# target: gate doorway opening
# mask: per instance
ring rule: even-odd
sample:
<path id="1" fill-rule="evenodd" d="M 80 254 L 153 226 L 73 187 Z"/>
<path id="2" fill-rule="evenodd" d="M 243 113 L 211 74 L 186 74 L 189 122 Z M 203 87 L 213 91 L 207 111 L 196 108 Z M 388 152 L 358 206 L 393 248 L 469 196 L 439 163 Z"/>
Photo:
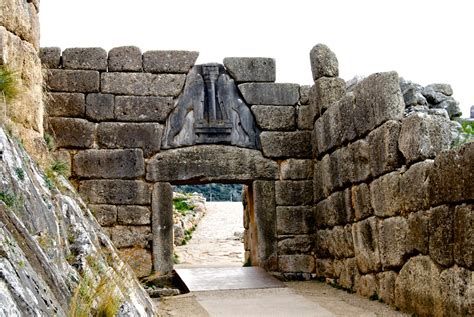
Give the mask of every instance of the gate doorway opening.
<path id="1" fill-rule="evenodd" d="M 229 184 L 212 183 L 201 185 L 183 185 L 173 186 L 174 196 L 173 200 L 174 218 L 174 268 L 199 267 L 225 267 L 249 265 L 249 255 L 245 256 L 244 236 L 249 233 L 248 221 L 245 221 L 244 203 L 242 202 L 244 185 L 238 184 Z M 190 209 L 190 212 L 183 211 L 186 207 Z"/>

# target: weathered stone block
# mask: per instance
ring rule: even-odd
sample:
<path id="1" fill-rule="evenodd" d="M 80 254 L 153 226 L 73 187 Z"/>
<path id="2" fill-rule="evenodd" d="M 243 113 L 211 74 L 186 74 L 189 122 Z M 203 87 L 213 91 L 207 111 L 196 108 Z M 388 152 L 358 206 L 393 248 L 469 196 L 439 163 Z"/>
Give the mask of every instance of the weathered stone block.
<path id="1" fill-rule="evenodd" d="M 375 272 L 379 271 L 381 267 L 381 263 L 379 251 L 379 234 L 377 221 L 375 217 L 370 217 L 370 218 L 363 220 L 352 225 L 352 233 L 354 245 L 354 250 L 357 263 L 360 272 L 364 273 Z"/>
<path id="2" fill-rule="evenodd" d="M 312 132 L 312 157 L 315 158 L 319 157 L 324 153 L 327 148 L 326 139 L 326 133 L 324 129 L 324 123 L 322 118 L 318 118 L 314 123 L 314 128 Z"/>
<path id="3" fill-rule="evenodd" d="M 371 173 L 370 166 L 370 148 L 368 143 L 364 140 L 359 140 L 350 144 L 348 148 L 352 155 L 352 160 L 345 164 L 351 164 L 351 166 L 347 168 L 353 173 L 353 177 L 352 182 L 361 182 L 366 180 L 370 177 Z"/>
<path id="4" fill-rule="evenodd" d="M 160 151 L 162 131 L 162 126 L 157 123 L 115 123 L 107 122 L 98 124 L 97 132 L 98 142 L 100 146 L 107 148 L 140 148 L 143 150 L 145 157 L 149 157 L 151 155 Z"/>
<path id="5" fill-rule="evenodd" d="M 115 204 L 119 205 L 123 204 L 146 205 L 151 203 L 151 192 L 148 184 L 142 181 L 122 180 L 87 180 L 79 182 L 79 192 L 86 201 L 93 204 Z"/>
<path id="6" fill-rule="evenodd" d="M 316 204 L 318 202 L 327 196 L 324 195 L 322 172 L 323 173 L 322 165 L 320 161 L 316 161 L 314 164 L 313 191 L 313 199 Z"/>
<path id="7" fill-rule="evenodd" d="M 474 271 L 474 208 L 472 204 L 464 205 L 456 206 L 454 225 L 454 259 L 457 264 Z"/>
<path id="8" fill-rule="evenodd" d="M 383 270 L 400 267 L 404 264 L 404 258 L 406 254 L 406 241 L 408 230 L 407 220 L 403 217 L 392 217 L 378 222 L 379 228 L 378 227 L 379 235 L 379 250 L 382 267 Z"/>
<path id="9" fill-rule="evenodd" d="M 429 174 L 433 166 L 433 161 L 427 160 L 426 161 L 420 162 L 413 165 L 403 174 L 400 180 L 400 193 L 403 198 L 402 205 L 402 209 L 407 212 L 412 212 L 429 208 Z"/>
<path id="10" fill-rule="evenodd" d="M 255 223 L 257 230 L 257 244 L 258 264 L 259 266 L 271 271 L 277 270 L 278 266 L 276 234 L 276 213 L 275 190 L 275 182 L 271 181 L 255 181 L 253 184 L 254 210 L 255 219 Z"/>
<path id="11" fill-rule="evenodd" d="M 289 255 L 292 254 L 297 254 L 304 253 L 306 254 L 311 252 L 313 248 L 313 238 L 309 235 L 295 235 L 297 236 L 286 237 L 278 241 L 278 252 Z"/>
<path id="12" fill-rule="evenodd" d="M 273 106 L 258 105 L 250 107 L 255 117 L 258 126 L 263 130 L 269 130 L 282 131 L 295 130 L 296 117 L 295 114 L 295 108 L 292 106 Z"/>
<path id="13" fill-rule="evenodd" d="M 46 112 L 48 116 L 53 117 L 83 117 L 85 113 L 85 101 L 84 94 L 78 93 L 55 93 L 50 93 L 51 98 L 46 104 Z"/>
<path id="14" fill-rule="evenodd" d="M 351 197 L 355 220 L 358 221 L 369 217 L 373 215 L 373 209 L 371 203 L 370 193 L 369 186 L 363 182 L 362 184 L 353 186 L 351 189 Z"/>
<path id="15" fill-rule="evenodd" d="M 345 179 L 345 175 L 342 175 L 341 171 L 344 166 L 346 162 L 342 161 L 342 156 L 343 154 L 341 149 L 338 149 L 329 155 L 329 168 L 330 166 L 329 174 L 332 180 L 333 189 L 332 187 L 331 191 L 332 191 L 340 189 L 343 185 L 343 176 Z"/>
<path id="16" fill-rule="evenodd" d="M 111 150 L 100 149 L 102 150 L 90 149 L 92 150 L 81 151 L 74 156 L 74 174 L 81 178 L 103 178 L 126 179 L 132 179 L 145 175 L 145 165 L 143 157 L 143 153 L 141 149 Z"/>
<path id="17" fill-rule="evenodd" d="M 400 194 L 400 173 L 397 171 L 382 176 L 372 182 L 370 185 L 371 202 L 375 215 L 382 217 L 387 217 L 394 216 L 400 213 L 403 199 Z"/>
<path id="18" fill-rule="evenodd" d="M 340 78 L 334 78 L 322 77 L 315 81 L 313 92 L 310 96 L 310 104 L 317 107 L 319 113 L 323 115 L 325 111 L 342 98 L 343 98 L 345 93 L 346 89 L 345 81 Z"/>
<path id="19" fill-rule="evenodd" d="M 383 272 L 376 274 L 376 279 L 378 282 L 378 296 L 380 300 L 389 305 L 393 305 L 395 301 L 395 285 L 398 274 L 393 271 L 386 271 L 388 272 Z"/>
<path id="20" fill-rule="evenodd" d="M 351 194 L 350 189 L 345 189 L 347 190 L 339 191 L 334 193 L 325 200 L 321 201 L 315 206 L 316 220 L 318 227 L 333 227 L 331 226 L 346 224 L 352 222 L 354 218 L 354 213 L 351 204 Z"/>
<path id="21" fill-rule="evenodd" d="M 124 259 L 133 270 L 133 271 L 138 278 L 145 277 L 152 273 L 152 256 L 150 251 L 143 248 L 135 247 L 137 248 L 128 248 L 120 249 L 119 252 L 122 259 Z"/>
<path id="22" fill-rule="evenodd" d="M 339 276 L 338 280 L 338 284 L 347 290 L 353 290 L 356 283 L 359 279 L 359 273 L 357 268 L 357 264 L 355 258 L 349 258 L 338 261 L 334 261 L 340 263 L 340 272 L 336 275 Z"/>
<path id="23" fill-rule="evenodd" d="M 314 126 L 314 122 L 315 114 L 312 107 L 308 105 L 300 105 L 297 109 L 297 128 L 300 130 L 312 130 Z"/>
<path id="24" fill-rule="evenodd" d="M 271 132 L 265 131 L 260 134 L 260 139 L 262 146 L 263 153 L 266 157 L 275 158 L 282 158 L 286 157 L 297 158 L 311 158 L 311 133 L 307 131 L 285 132 Z"/>
<path id="25" fill-rule="evenodd" d="M 331 259 L 321 259 L 317 258 L 315 262 L 315 271 L 317 276 L 320 277 L 326 278 L 330 278 L 334 277 L 334 271 L 333 260 Z"/>
<path id="26" fill-rule="evenodd" d="M 278 268 L 280 272 L 285 273 L 299 272 L 308 273 L 312 273 L 315 268 L 315 260 L 313 256 L 309 255 L 282 255 L 278 257 Z"/>
<path id="27" fill-rule="evenodd" d="M 59 68 L 61 63 L 61 49 L 58 47 L 42 47 L 44 48 L 40 48 L 39 55 L 43 67 L 51 69 Z"/>
<path id="28" fill-rule="evenodd" d="M 472 271 L 456 266 L 454 266 L 440 273 L 440 289 L 443 312 L 438 315 L 449 316 L 474 316 L 474 284 L 472 280 Z"/>
<path id="29" fill-rule="evenodd" d="M 375 274 L 368 274 L 366 275 L 361 275 L 358 280 L 356 284 L 356 290 L 357 294 L 362 295 L 360 296 L 371 297 L 376 296 L 378 293 L 378 281 Z"/>
<path id="30" fill-rule="evenodd" d="M 281 235 L 288 234 L 298 234 L 311 233 L 316 229 L 315 222 L 313 207 L 311 206 L 284 207 L 278 206 L 276 209 L 276 222 L 277 234 Z"/>
<path id="31" fill-rule="evenodd" d="M 251 57 L 229 57 L 224 59 L 223 63 L 225 67 L 229 73 L 236 82 L 274 82 L 276 79 L 275 60 L 271 58 Z"/>
<path id="32" fill-rule="evenodd" d="M 342 139 L 343 131 L 345 127 L 342 126 L 341 119 L 341 115 L 339 105 L 339 103 L 337 103 L 327 110 L 327 112 L 322 116 L 327 117 L 327 121 L 323 119 L 324 127 L 326 134 L 326 142 L 328 147 L 327 150 L 331 150 L 341 145 L 342 143 Z M 328 124 L 328 126 L 325 125 Z"/>
<path id="33" fill-rule="evenodd" d="M 198 57 L 199 53 L 194 51 L 148 51 L 143 54 L 143 65 L 144 71 L 154 73 L 187 73 L 194 65 Z"/>
<path id="34" fill-rule="evenodd" d="M 91 92 L 99 92 L 99 72 L 91 70 L 70 70 L 56 69 L 52 69 L 47 72 L 45 80 L 46 84 L 50 91 L 65 92 L 80 92 L 84 93 Z"/>
<path id="35" fill-rule="evenodd" d="M 276 201 L 277 205 L 284 206 L 290 206 L 311 205 L 313 200 L 313 194 L 312 181 L 289 181 L 278 181 L 275 183 Z"/>
<path id="36" fill-rule="evenodd" d="M 154 96 L 169 96 L 174 97 L 179 95 L 183 88 L 186 76 L 183 74 L 161 74 L 139 73 L 102 73 L 101 78 L 101 92 L 122 95 L 132 95 L 145 96 L 149 95 Z"/>
<path id="37" fill-rule="evenodd" d="M 352 149 L 349 145 L 345 147 L 342 147 L 334 152 L 337 155 L 334 155 L 337 160 L 338 166 L 338 170 L 339 184 L 345 187 L 352 184 L 355 178 L 355 164 L 358 163 L 353 161 L 353 156 Z"/>
<path id="38" fill-rule="evenodd" d="M 311 88 L 311 86 L 309 85 L 304 85 L 300 86 L 300 99 L 299 104 L 302 105 L 309 105 L 309 96 Z"/>
<path id="39" fill-rule="evenodd" d="M 111 228 L 111 238 L 116 248 L 132 247 L 136 246 L 139 247 L 144 248 L 148 247 L 152 237 L 151 230 L 151 226 L 116 226 Z"/>
<path id="40" fill-rule="evenodd" d="M 330 239 L 332 238 L 331 235 L 331 229 L 319 229 L 316 231 L 315 238 L 315 253 L 317 258 L 330 258 L 331 256 L 329 249 Z"/>
<path id="41" fill-rule="evenodd" d="M 428 256 L 418 256 L 410 259 L 402 268 L 396 280 L 395 289 L 395 305 L 403 310 L 416 312 L 420 316 L 437 316 L 442 310 L 442 303 L 440 291 L 440 269 Z"/>
<path id="42" fill-rule="evenodd" d="M 354 94 L 351 92 L 345 95 L 339 102 L 340 119 L 340 123 L 343 128 L 341 138 L 341 142 L 344 143 L 356 139 L 357 135 L 354 119 L 354 113 L 355 101 Z"/>
<path id="43" fill-rule="evenodd" d="M 49 121 L 52 130 L 53 130 L 55 137 L 55 143 L 58 148 L 90 148 L 93 144 L 94 140 L 95 128 L 95 124 L 94 124 L 82 119 L 64 118 L 55 117 L 57 118 L 50 118 Z"/>
<path id="44" fill-rule="evenodd" d="M 378 128 L 369 133 L 367 140 L 370 148 L 370 164 L 372 176 L 376 177 L 382 174 L 393 171 L 402 165 L 403 161 L 403 157 L 398 149 L 398 143 L 400 127 L 400 123 L 396 121 L 390 120 Z"/>
<path id="45" fill-rule="evenodd" d="M 103 226 L 112 226 L 116 224 L 117 222 L 117 207 L 113 205 L 99 205 L 89 204 L 88 206 L 92 213 L 95 217 L 100 225 Z"/>
<path id="46" fill-rule="evenodd" d="M 449 120 L 443 118 L 438 116 L 427 116 L 416 113 L 407 117 L 402 120 L 401 128 L 399 138 L 399 148 L 408 162 L 413 162 L 434 157 L 443 150 L 449 149 L 451 141 L 451 134 L 449 126 Z"/>
<path id="47" fill-rule="evenodd" d="M 172 98 L 168 97 L 131 96 L 117 96 L 115 99 L 115 115 L 117 120 L 124 121 L 155 121 L 164 122 L 173 108 L 174 108 L 174 103 Z"/>
<path id="48" fill-rule="evenodd" d="M 301 180 L 306 179 L 304 180 L 312 179 L 313 173 L 313 164 L 312 160 L 294 159 L 288 159 L 280 162 L 280 176 L 282 180 Z"/>
<path id="49" fill-rule="evenodd" d="M 153 239 L 152 243 L 153 251 L 153 257 L 154 271 L 162 274 L 166 274 L 171 272 L 173 268 L 173 251 L 174 247 L 173 240 L 173 230 L 174 226 L 173 217 L 173 191 L 172 186 L 168 183 L 155 183 L 153 188 L 152 201 L 152 217 Z"/>
<path id="50" fill-rule="evenodd" d="M 414 213 L 409 213 L 407 222 L 408 226 L 408 230 L 406 238 L 406 250 L 408 254 L 415 254 L 419 253 L 427 255 L 429 251 L 429 238 L 430 234 L 429 227 L 430 214 L 429 211 L 422 211 Z"/>
<path id="51" fill-rule="evenodd" d="M 96 70 L 105 71 L 107 68 L 107 53 L 104 49 L 96 47 L 91 48 L 69 48 L 65 49 L 62 53 L 62 64 L 65 69 L 84 70 Z"/>
<path id="52" fill-rule="evenodd" d="M 311 67 L 312 71 L 313 78 L 316 82 L 316 80 L 322 77 L 337 77 L 339 74 L 338 65 L 338 61 L 336 56 L 329 48 L 329 47 L 323 44 L 317 44 L 311 49 L 310 54 Z"/>
<path id="53" fill-rule="evenodd" d="M 299 99 L 299 85 L 295 84 L 275 83 L 246 83 L 238 85 L 238 86 L 247 104 L 256 105 L 295 105 Z"/>
<path id="54" fill-rule="evenodd" d="M 434 261 L 443 266 L 448 267 L 453 264 L 453 259 L 454 225 L 454 212 L 453 208 L 447 205 L 443 205 L 431 209 L 430 214 L 429 229 L 430 227 L 429 250 L 430 256 Z"/>
<path id="55" fill-rule="evenodd" d="M 151 222 L 151 212 L 148 207 L 133 205 L 122 205 L 117 207 L 117 223 L 124 225 L 149 225 Z"/>
<path id="56" fill-rule="evenodd" d="M 0 25 L 13 32 L 24 41 L 33 46 L 35 50 L 39 50 L 39 21 L 37 12 L 35 4 L 31 1 L 23 2 L 19 2 L 12 0 L 4 0 L 0 2 Z"/>
<path id="57" fill-rule="evenodd" d="M 128 71 L 133 72 L 142 72 L 142 54 L 139 48 L 134 46 L 123 46 L 121 47 L 116 47 L 110 50 L 108 54 L 108 72 L 126 72 Z"/>
<path id="58" fill-rule="evenodd" d="M 330 231 L 329 236 L 328 242 L 327 242 L 329 254 L 333 257 L 338 259 L 345 258 L 354 257 L 354 250 L 352 234 L 352 226 L 348 224 L 344 226 L 336 226 Z"/>
<path id="59" fill-rule="evenodd" d="M 96 121 L 100 121 L 111 120 L 115 118 L 114 109 L 114 96 L 110 94 L 91 93 L 87 95 L 86 100 L 86 107 L 85 112 L 86 116 L 89 120 Z"/>
<path id="60" fill-rule="evenodd" d="M 439 154 L 436 158 L 432 169 L 429 176 L 429 186 L 430 192 L 429 199 L 432 205 L 437 205 L 443 203 L 451 203 L 461 201 L 465 201 L 474 199 L 474 192 L 472 184 L 474 177 L 474 166 L 471 159 L 474 157 L 474 141 L 464 145 L 457 150 L 446 151 Z"/>
<path id="61" fill-rule="evenodd" d="M 196 179 L 210 181 L 249 181 L 257 179 L 278 179 L 278 166 L 276 162 L 263 157 L 260 151 L 242 148 L 232 147 L 220 145 L 202 145 L 198 147 L 188 147 L 169 150 L 158 154 L 148 163 L 146 179 L 152 181 L 172 181 L 189 182 Z M 176 164 L 180 164 L 180 168 L 176 168 Z"/>

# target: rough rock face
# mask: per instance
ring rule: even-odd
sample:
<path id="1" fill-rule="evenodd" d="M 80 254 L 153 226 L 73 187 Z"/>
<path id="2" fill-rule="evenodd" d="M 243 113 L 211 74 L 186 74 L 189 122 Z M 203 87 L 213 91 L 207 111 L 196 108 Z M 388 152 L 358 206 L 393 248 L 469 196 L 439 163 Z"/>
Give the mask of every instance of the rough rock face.
<path id="1" fill-rule="evenodd" d="M 119 259 L 117 251 L 85 205 L 77 196 L 71 185 L 61 176 L 47 176 L 40 171 L 37 166 L 16 141 L 12 141 L 0 128 L 0 144 L 4 151 L 0 163 L 0 315 L 20 315 L 63 316 L 68 314 L 71 309 L 97 311 L 104 303 L 105 299 L 113 299 L 118 305 L 118 316 L 154 316 L 154 309 L 150 299 L 134 277 L 130 269 Z M 85 295 L 94 295 L 94 302 L 88 301 Z M 107 285 L 103 290 L 99 285 Z"/>

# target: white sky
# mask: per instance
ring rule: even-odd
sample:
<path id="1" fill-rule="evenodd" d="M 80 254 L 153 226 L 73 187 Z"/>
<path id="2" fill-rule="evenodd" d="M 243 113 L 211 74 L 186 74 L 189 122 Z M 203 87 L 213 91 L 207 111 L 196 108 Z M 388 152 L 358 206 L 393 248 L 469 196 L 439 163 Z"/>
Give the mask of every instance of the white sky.
<path id="1" fill-rule="evenodd" d="M 454 97 L 460 102 L 464 117 L 469 117 L 469 107 L 474 104 L 474 87 L 472 79 L 474 75 L 474 29 L 473 22 L 474 2 L 469 0 L 400 0 L 396 1 L 368 0 L 305 0 L 284 1 L 280 0 L 174 0 L 42 0 L 40 9 L 41 37 L 41 46 L 78 47 L 100 46 L 108 50 L 116 46 L 133 45 L 145 50 L 195 50 L 201 52 L 197 63 L 222 62 L 224 57 L 237 56 L 259 56 L 276 58 L 277 81 L 311 85 L 312 81 L 309 59 L 309 50 L 317 43 L 326 43 L 338 56 L 341 77 L 348 81 L 355 75 L 368 75 L 375 72 L 395 70 L 405 78 L 424 85 L 437 82 L 450 83 L 454 90 Z"/>

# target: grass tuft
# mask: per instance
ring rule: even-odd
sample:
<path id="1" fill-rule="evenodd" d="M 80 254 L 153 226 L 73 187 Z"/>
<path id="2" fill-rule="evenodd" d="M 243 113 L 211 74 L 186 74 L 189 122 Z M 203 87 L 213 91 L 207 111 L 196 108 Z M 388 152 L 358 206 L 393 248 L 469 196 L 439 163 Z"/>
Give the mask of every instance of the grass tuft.
<path id="1" fill-rule="evenodd" d="M 8 66 L 4 65 L 0 65 L 0 92 L 4 94 L 5 98 L 9 101 L 15 98 L 18 94 L 17 75 L 14 71 L 10 70 Z"/>

